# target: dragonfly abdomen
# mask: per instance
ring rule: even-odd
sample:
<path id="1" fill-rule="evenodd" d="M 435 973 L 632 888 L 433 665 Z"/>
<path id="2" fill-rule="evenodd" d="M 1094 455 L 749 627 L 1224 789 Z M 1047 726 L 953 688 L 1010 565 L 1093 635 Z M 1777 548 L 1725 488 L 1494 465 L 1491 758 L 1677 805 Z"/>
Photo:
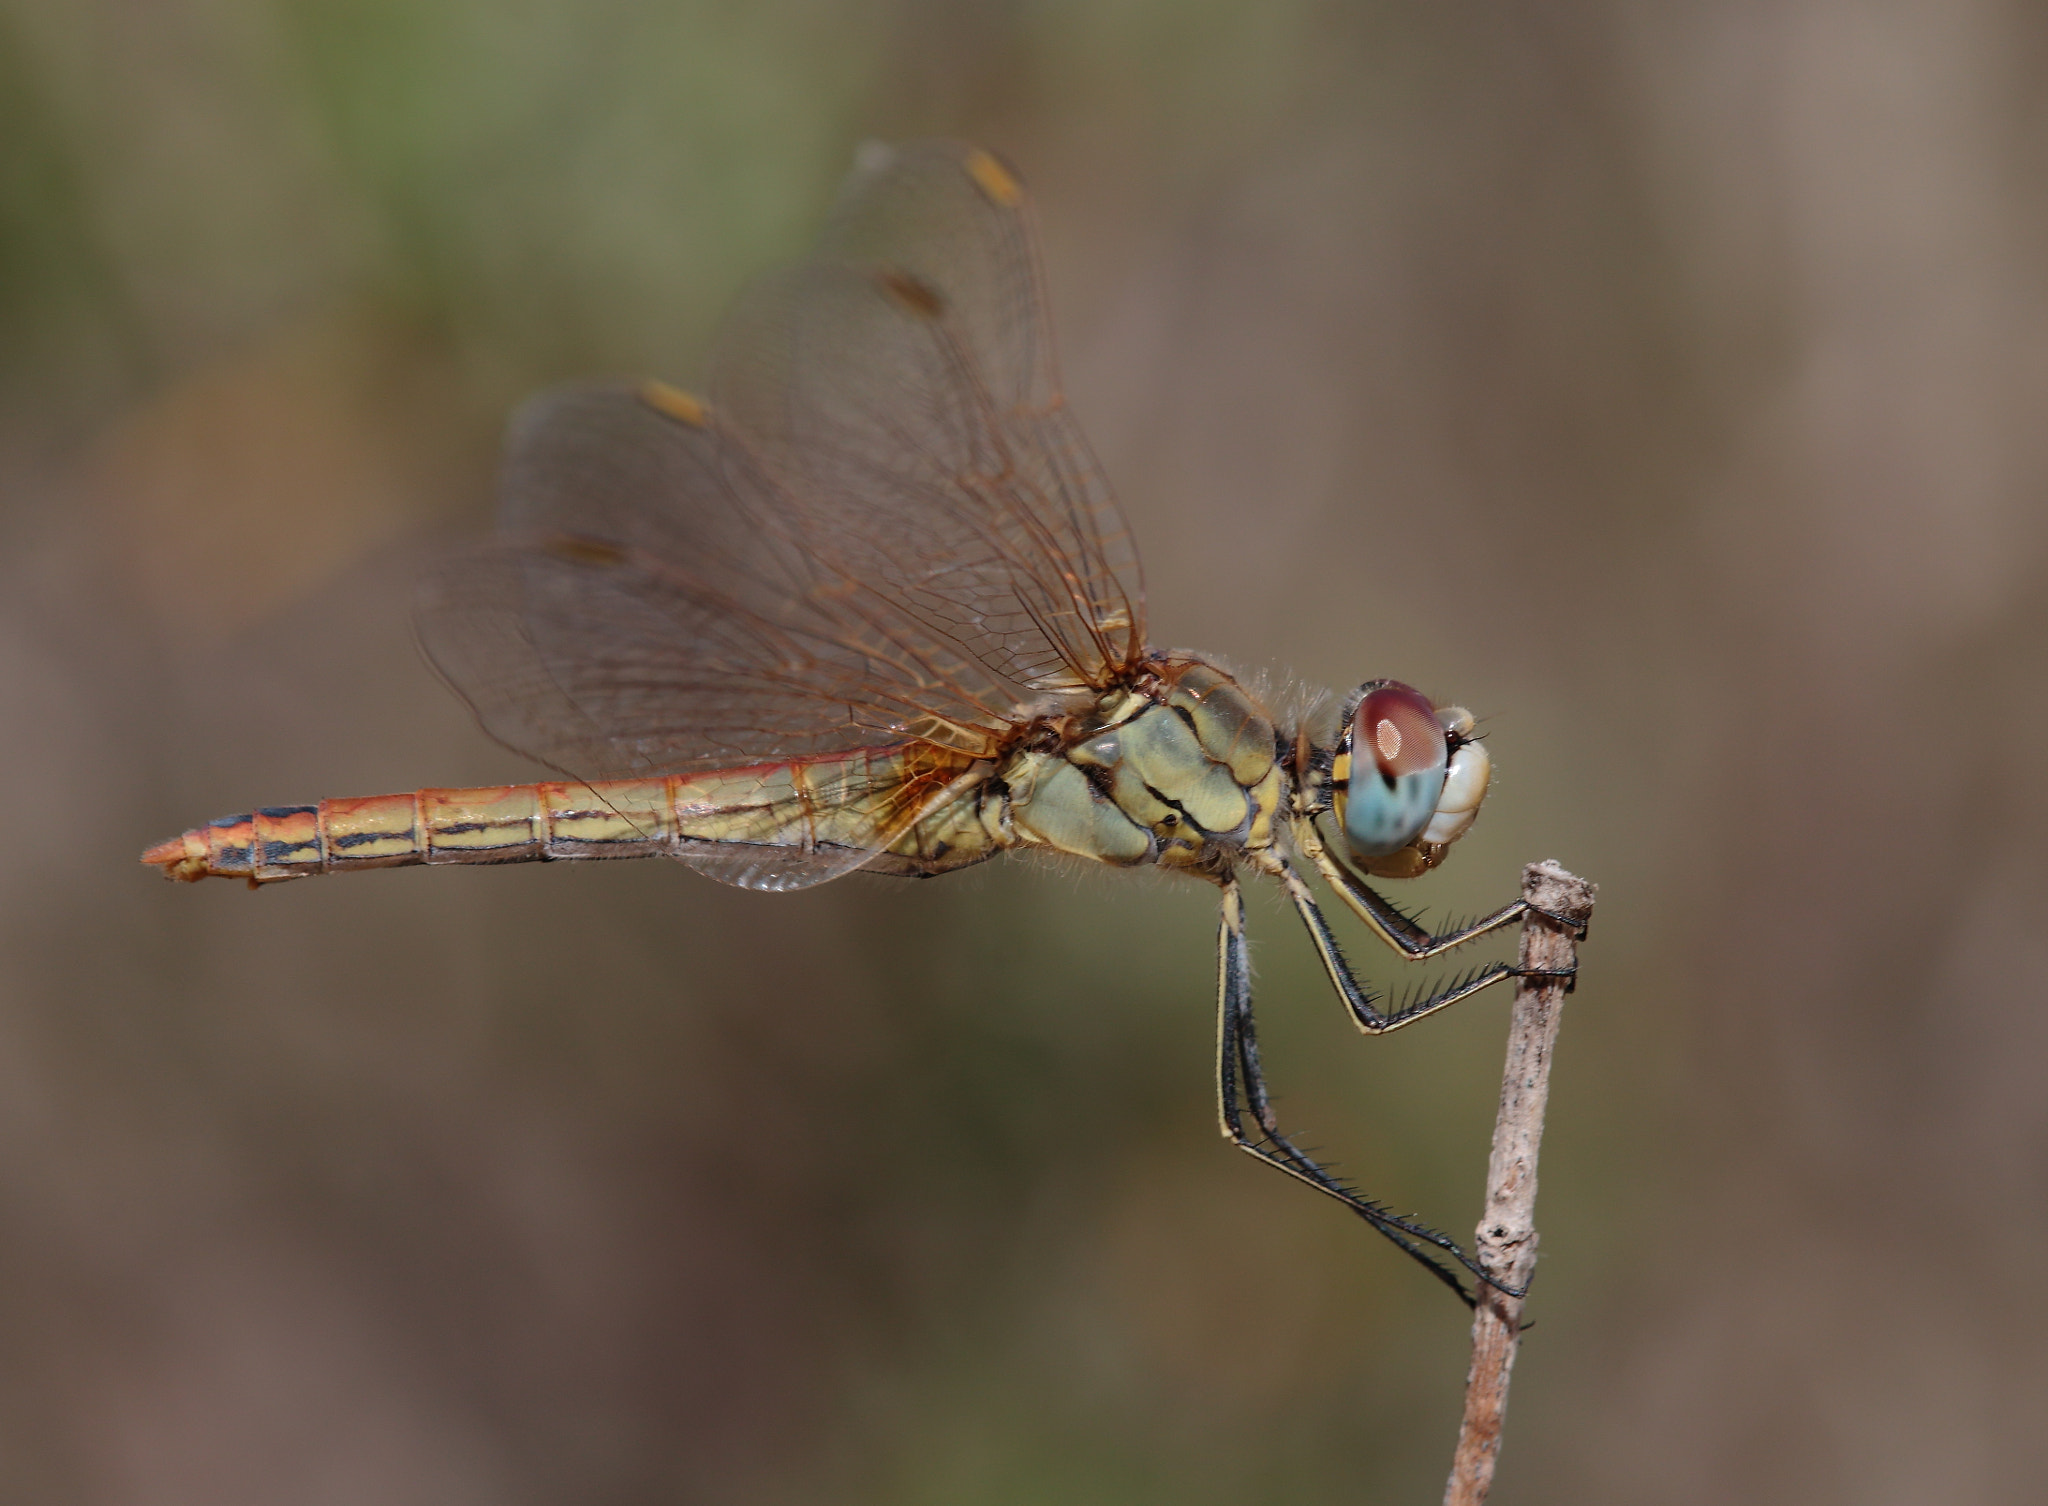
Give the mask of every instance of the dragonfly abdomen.
<path id="1" fill-rule="evenodd" d="M 912 839 L 914 822 L 970 760 L 891 747 L 836 756 L 650 779 L 440 789 L 267 808 L 210 822 L 150 849 L 142 858 L 176 880 L 239 876 L 260 884 L 353 869 L 435 864 L 481 864 L 669 855 L 697 864 L 743 850 L 793 859 L 827 849 L 854 859 Z M 989 854 L 992 845 L 911 864 L 917 870 L 954 866 Z M 957 847 L 973 832 L 948 833 Z"/>
<path id="2" fill-rule="evenodd" d="M 448 863 L 502 863 L 574 858 L 637 857 L 665 851 L 675 840 L 679 788 L 691 781 L 672 779 L 587 785 L 562 782 L 463 789 L 428 789 L 389 795 L 325 800 L 314 806 L 275 807 L 215 820 L 149 850 L 142 858 L 175 879 L 242 876 L 258 884 L 353 869 Z"/>

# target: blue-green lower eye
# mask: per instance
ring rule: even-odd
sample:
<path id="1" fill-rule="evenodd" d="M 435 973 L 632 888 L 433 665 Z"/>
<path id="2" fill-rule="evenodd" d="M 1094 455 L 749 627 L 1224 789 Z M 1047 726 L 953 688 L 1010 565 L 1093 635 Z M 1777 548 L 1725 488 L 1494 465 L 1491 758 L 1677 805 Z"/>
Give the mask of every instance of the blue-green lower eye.
<path id="1" fill-rule="evenodd" d="M 1449 750 L 1446 732 L 1431 702 L 1414 688 L 1393 680 L 1369 683 L 1354 710 L 1342 744 L 1350 770 L 1347 789 L 1339 789 L 1335 802 L 1348 846 L 1360 859 L 1387 856 L 1413 843 L 1432 819 L 1445 785 Z"/>
<path id="2" fill-rule="evenodd" d="M 1446 768 L 1441 764 L 1388 779 L 1368 764 L 1354 774 L 1343 804 L 1343 829 L 1348 846 L 1360 857 L 1377 857 L 1393 853 L 1413 842 L 1433 816 L 1445 782 Z"/>

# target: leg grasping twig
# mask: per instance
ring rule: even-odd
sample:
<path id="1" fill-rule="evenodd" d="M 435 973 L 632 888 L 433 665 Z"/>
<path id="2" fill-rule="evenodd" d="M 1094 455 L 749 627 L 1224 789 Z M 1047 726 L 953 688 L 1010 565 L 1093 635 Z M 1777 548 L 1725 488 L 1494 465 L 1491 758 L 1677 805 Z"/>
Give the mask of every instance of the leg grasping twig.
<path id="1" fill-rule="evenodd" d="M 1471 1307 L 1475 1300 L 1449 1266 L 1430 1252 L 1433 1248 L 1484 1281 L 1494 1279 L 1450 1237 L 1375 1203 L 1341 1181 L 1296 1146 L 1279 1128 L 1260 1070 L 1253 1014 L 1241 892 L 1234 877 L 1224 877 L 1219 931 L 1218 1066 L 1219 1113 L 1223 1134 L 1244 1152 L 1343 1203 L 1433 1273 Z M 1451 1001 L 1446 999 L 1414 1012 L 1410 1018 Z M 1352 993 L 1363 993 L 1345 971 Z"/>

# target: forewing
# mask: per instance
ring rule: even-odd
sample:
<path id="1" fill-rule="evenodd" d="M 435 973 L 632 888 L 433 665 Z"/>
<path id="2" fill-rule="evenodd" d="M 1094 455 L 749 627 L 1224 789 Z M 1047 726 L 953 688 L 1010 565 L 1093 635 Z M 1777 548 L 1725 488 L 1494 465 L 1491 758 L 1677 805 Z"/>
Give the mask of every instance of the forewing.
<path id="1" fill-rule="evenodd" d="M 872 149 L 850 183 L 817 256 L 806 266 L 758 285 L 730 321 L 714 368 L 713 405 L 781 501 L 793 532 L 835 571 L 872 589 L 938 639 L 972 654 L 996 677 L 1029 692 L 1106 684 L 1143 652 L 1142 582 L 1134 549 L 1116 503 L 1060 397 L 1029 205 L 1016 176 L 986 153 L 947 142 Z"/>

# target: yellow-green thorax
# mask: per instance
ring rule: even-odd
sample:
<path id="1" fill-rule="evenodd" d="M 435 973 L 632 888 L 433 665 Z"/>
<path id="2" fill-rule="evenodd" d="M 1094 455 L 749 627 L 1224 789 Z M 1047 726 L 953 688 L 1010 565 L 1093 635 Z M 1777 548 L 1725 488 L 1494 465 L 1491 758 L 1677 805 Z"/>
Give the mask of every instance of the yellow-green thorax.
<path id="1" fill-rule="evenodd" d="M 991 781 L 1008 799 L 1001 819 L 1009 841 L 1125 866 L 1153 863 L 1174 868 L 1212 868 L 1240 853 L 1272 846 L 1274 818 L 1284 795 L 1273 724 L 1241 686 L 1217 668 L 1193 659 L 1154 660 L 1138 683 L 1104 694 L 1093 706 L 1061 722 L 1055 746 L 1028 744 L 1007 756 Z"/>

